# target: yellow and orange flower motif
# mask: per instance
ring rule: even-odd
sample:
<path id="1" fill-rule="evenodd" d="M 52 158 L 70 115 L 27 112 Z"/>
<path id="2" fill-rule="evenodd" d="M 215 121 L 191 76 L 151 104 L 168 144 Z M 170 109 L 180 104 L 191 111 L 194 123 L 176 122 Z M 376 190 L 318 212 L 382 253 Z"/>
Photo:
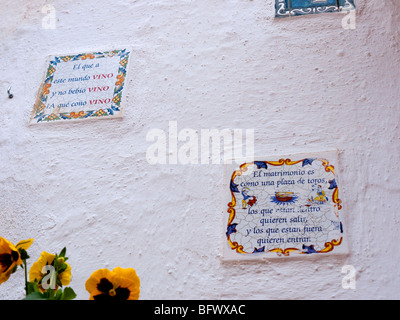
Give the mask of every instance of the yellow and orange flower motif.
<path id="1" fill-rule="evenodd" d="M 53 66 L 50 65 L 48 69 L 47 76 L 46 74 L 47 77 L 53 74 L 56 70 Z"/>
<path id="2" fill-rule="evenodd" d="M 140 280 L 133 268 L 123 268 L 117 267 L 111 271 L 107 269 L 100 269 L 94 272 L 86 282 L 85 286 L 87 291 L 90 293 L 90 300 L 138 300 L 140 292 Z"/>
<path id="3" fill-rule="evenodd" d="M 95 112 L 96 117 L 97 116 L 101 116 L 107 113 L 102 109 L 99 109 L 99 110 Z"/>
<path id="4" fill-rule="evenodd" d="M 23 263 L 19 250 L 22 249 L 27 250 L 33 242 L 33 239 L 25 240 L 21 241 L 15 246 L 5 238 L 0 237 L 0 284 L 8 280 L 11 274 L 15 271 L 15 267 Z"/>
<path id="5" fill-rule="evenodd" d="M 55 261 L 56 255 L 45 252 L 42 253 L 38 261 L 33 264 L 29 272 L 29 282 L 33 282 L 37 281 L 39 285 L 39 290 L 44 291 L 43 287 L 41 286 L 41 282 L 48 273 L 45 267 L 48 266 L 54 266 L 56 262 L 58 264 L 62 263 L 66 265 L 66 267 L 64 270 L 57 272 L 58 282 L 64 286 L 69 284 L 71 280 L 71 267 L 66 263 L 62 257 L 58 258 L 58 261 Z M 58 283 L 55 284 L 55 289 L 59 288 L 58 287 Z"/>
<path id="6" fill-rule="evenodd" d="M 46 105 L 41 102 L 38 107 L 37 110 L 37 112 L 39 112 L 43 111 L 46 107 Z"/>
<path id="7" fill-rule="evenodd" d="M 126 57 L 120 61 L 120 65 L 124 67 L 125 69 L 126 67 L 128 62 L 128 58 Z"/>
<path id="8" fill-rule="evenodd" d="M 121 100 L 121 96 L 120 95 L 116 95 L 112 100 L 114 103 L 118 105 Z"/>
<path id="9" fill-rule="evenodd" d="M 57 119 L 58 116 L 55 114 L 53 113 L 48 116 L 48 120 L 53 120 Z"/>

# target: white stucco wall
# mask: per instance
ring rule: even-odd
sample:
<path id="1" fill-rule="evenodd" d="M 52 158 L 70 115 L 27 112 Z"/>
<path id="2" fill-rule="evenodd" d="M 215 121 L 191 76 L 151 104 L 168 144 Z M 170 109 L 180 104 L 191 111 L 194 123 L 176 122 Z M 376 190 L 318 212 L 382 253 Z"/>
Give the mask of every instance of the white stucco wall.
<path id="1" fill-rule="evenodd" d="M 345 14 L 326 14 L 275 20 L 273 0 L 230 0 L 172 1 L 160 0 L 44 1 L 2 0 L 0 6 L 0 218 L 0 235 L 14 242 L 32 237 L 36 240 L 30 249 L 31 265 L 43 251 L 58 252 L 66 245 L 73 276 L 71 286 L 78 294 L 78 299 L 88 299 L 83 283 L 98 268 L 134 267 L 141 280 L 141 299 L 400 299 L 399 244 L 399 121 L 400 5 L 398 1 L 357 1 L 356 29 L 344 30 L 341 23 Z M 223 165 L 149 165 L 145 153 L 151 143 L 146 141 L 146 135 L 153 127 L 167 131 L 169 121 L 177 121 L 178 129 L 255 129 L 255 156 L 340 149 L 341 196 L 350 246 L 350 255 L 343 258 L 326 257 L 310 260 L 227 263 L 221 262 L 221 216 L 226 211 L 222 201 Z M 133 48 L 123 119 L 49 125 L 28 126 L 29 117 L 45 70 L 47 55 L 119 47 L 128 44 Z M 0 299 L 18 299 L 23 297 L 23 273 L 21 269 L 10 280 L 0 286 Z M 56 10 L 56 27 L 53 31 L 42 28 L 42 7 L 50 2 Z M 342 289 L 343 265 L 352 265 L 357 269 L 356 290 Z M 11 86 L 14 99 L 8 99 L 7 90 Z"/>

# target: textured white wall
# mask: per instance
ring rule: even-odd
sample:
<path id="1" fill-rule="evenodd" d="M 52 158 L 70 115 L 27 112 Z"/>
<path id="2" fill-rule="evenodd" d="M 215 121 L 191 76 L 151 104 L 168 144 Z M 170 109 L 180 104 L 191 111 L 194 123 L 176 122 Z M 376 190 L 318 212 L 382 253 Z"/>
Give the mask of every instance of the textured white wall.
<path id="1" fill-rule="evenodd" d="M 275 20 L 273 0 L 135 1 L 131 0 L 95 1 L 45 1 L 1 0 L 0 73 L 0 235 L 13 241 L 33 237 L 35 241 L 30 250 L 32 264 L 43 251 L 56 252 L 67 246 L 73 277 L 71 285 L 82 300 L 89 297 L 83 285 L 92 272 L 100 268 L 134 267 L 141 280 L 141 299 L 365 299 L 400 298 L 399 244 L 399 121 L 400 5 L 398 1 L 357 1 L 356 30 L 343 30 L 341 23 L 344 14 L 328 14 Z M 351 252 L 349 257 L 255 263 L 222 263 L 220 257 L 222 214 L 226 213 L 222 200 L 223 165 L 150 165 L 146 160 L 146 135 L 153 127 L 168 131 L 168 121 L 177 120 L 178 129 L 255 129 L 256 156 L 341 149 L 340 164 L 341 191 Z M 134 48 L 123 119 L 53 125 L 31 126 L 27 124 L 46 65 L 46 55 L 119 47 L 127 43 Z M 23 274 L 21 270 L 0 287 L 0 299 L 18 299 L 23 297 Z M 342 265 L 354 265 L 357 271 L 356 291 L 342 289 Z M 42 6 L 51 2 L 56 10 L 56 30 L 42 29 Z M 15 98 L 9 100 L 5 91 L 10 83 Z"/>

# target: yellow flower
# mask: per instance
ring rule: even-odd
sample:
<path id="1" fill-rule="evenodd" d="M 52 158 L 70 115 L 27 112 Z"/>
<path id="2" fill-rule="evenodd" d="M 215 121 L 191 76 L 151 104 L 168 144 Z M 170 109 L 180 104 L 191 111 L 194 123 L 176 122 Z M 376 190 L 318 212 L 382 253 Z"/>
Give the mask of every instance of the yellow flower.
<path id="1" fill-rule="evenodd" d="M 37 262 L 33 263 L 33 264 L 29 272 L 29 281 L 32 282 L 37 281 L 39 285 L 39 289 L 43 292 L 45 288 L 42 285 L 42 281 L 45 276 L 48 275 L 49 268 L 46 268 L 46 266 L 50 266 L 54 267 L 54 271 L 57 273 L 57 277 L 55 286 L 50 289 L 57 289 L 60 283 L 63 287 L 64 286 L 69 284 L 71 280 L 71 267 L 65 262 L 63 257 L 58 258 L 55 262 L 56 255 L 45 252 L 43 252 Z M 63 264 L 66 266 L 59 271 L 58 266 Z"/>
<path id="2" fill-rule="evenodd" d="M 117 267 L 111 271 L 107 269 L 100 269 L 94 272 L 86 282 L 85 286 L 87 291 L 90 293 L 90 300 L 138 300 L 140 292 L 140 280 L 133 268 L 124 268 Z"/>
<path id="3" fill-rule="evenodd" d="M 105 114 L 106 112 L 104 110 L 100 109 L 95 113 L 97 116 L 101 116 Z"/>
<path id="4" fill-rule="evenodd" d="M 57 117 L 58 116 L 53 113 L 49 115 L 48 118 L 49 120 L 53 120 L 57 118 Z"/>
<path id="5" fill-rule="evenodd" d="M 20 254 L 19 249 L 27 250 L 33 242 L 33 239 L 25 240 L 21 241 L 15 246 L 10 242 L 4 238 L 0 237 L 0 284 L 8 280 L 11 274 L 15 271 L 15 267 L 22 264 L 23 262 Z"/>

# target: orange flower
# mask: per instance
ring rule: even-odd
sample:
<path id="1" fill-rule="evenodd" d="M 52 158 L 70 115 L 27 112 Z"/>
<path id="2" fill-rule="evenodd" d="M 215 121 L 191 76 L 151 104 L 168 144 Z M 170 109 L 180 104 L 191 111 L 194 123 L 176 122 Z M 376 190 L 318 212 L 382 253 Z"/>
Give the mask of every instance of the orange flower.
<path id="1" fill-rule="evenodd" d="M 107 269 L 102 269 L 95 271 L 87 281 L 85 285 L 86 289 L 90 294 L 90 300 L 138 300 L 140 292 L 140 280 L 134 269 L 130 268 L 122 269 L 124 268 L 117 267 L 111 271 Z"/>
<path id="2" fill-rule="evenodd" d="M 15 246 L 5 238 L 0 237 L 0 284 L 8 280 L 10 276 L 15 270 L 15 268 L 23 263 L 19 250 L 20 249 L 28 250 L 34 239 L 32 239 L 21 241 Z"/>

